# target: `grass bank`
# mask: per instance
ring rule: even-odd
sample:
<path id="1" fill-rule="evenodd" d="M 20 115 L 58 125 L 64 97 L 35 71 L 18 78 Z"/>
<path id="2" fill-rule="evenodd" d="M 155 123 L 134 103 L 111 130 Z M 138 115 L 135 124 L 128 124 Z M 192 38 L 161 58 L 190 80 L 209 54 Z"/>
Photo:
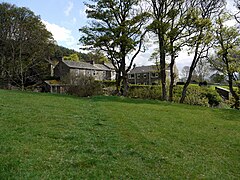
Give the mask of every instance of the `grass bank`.
<path id="1" fill-rule="evenodd" d="M 217 109 L 175 104 L 165 102 L 127 99 L 118 97 L 98 97 L 82 99 L 64 95 L 42 94 L 0 90 L 0 179 L 50 179 L 93 178 L 106 179 L 110 178 L 121 179 L 131 178 L 138 179 L 174 178 L 209 179 L 240 179 L 240 112 L 235 110 Z"/>

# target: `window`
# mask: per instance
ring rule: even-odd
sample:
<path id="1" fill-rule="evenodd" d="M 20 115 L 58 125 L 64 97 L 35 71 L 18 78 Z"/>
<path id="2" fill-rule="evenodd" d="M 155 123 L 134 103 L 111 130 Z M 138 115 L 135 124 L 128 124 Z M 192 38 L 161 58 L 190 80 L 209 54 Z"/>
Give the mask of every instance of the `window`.
<path id="1" fill-rule="evenodd" d="M 96 71 L 94 69 L 93 74 L 94 77 L 96 75 Z"/>
<path id="2" fill-rule="evenodd" d="M 134 74 L 129 74 L 128 78 L 129 76 L 129 79 L 134 79 Z"/>
<path id="3" fill-rule="evenodd" d="M 137 74 L 137 78 L 140 79 L 140 74 Z"/>
<path id="4" fill-rule="evenodd" d="M 143 78 L 147 78 L 147 74 L 142 75 L 145 77 Z"/>

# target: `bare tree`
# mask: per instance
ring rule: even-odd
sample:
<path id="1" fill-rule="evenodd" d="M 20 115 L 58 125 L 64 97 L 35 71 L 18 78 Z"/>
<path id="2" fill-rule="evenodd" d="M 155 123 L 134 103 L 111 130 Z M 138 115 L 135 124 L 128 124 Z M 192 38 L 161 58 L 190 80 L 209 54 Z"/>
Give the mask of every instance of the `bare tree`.
<path id="1" fill-rule="evenodd" d="M 203 82 L 210 73 L 211 69 L 210 63 L 209 63 L 207 58 L 204 58 L 200 59 L 195 69 L 197 77 L 198 77 L 198 81 Z"/>
<path id="2" fill-rule="evenodd" d="M 186 81 L 190 70 L 190 67 L 189 66 L 185 66 L 182 68 L 181 75 L 183 77 L 184 81 Z"/>

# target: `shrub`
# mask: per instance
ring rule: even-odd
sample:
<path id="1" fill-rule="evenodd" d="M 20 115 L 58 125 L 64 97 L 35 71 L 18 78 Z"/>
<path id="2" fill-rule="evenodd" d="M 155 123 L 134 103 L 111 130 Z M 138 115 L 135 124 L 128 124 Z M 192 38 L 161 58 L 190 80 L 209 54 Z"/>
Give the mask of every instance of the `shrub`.
<path id="1" fill-rule="evenodd" d="M 114 80 L 106 80 L 102 81 L 103 86 L 106 87 L 115 87 L 116 83 L 116 81 Z"/>
<path id="2" fill-rule="evenodd" d="M 132 98 L 150 99 L 161 99 L 161 86 L 155 85 L 150 86 L 148 85 L 131 85 L 129 88 L 128 96 Z"/>
<path id="3" fill-rule="evenodd" d="M 185 83 L 183 82 L 177 82 L 176 85 L 185 85 Z"/>
<path id="4" fill-rule="evenodd" d="M 211 89 L 207 87 L 200 87 L 197 85 L 190 85 L 187 90 L 187 94 L 184 103 L 192 105 L 209 106 L 213 107 L 215 106 L 219 106 L 219 105 L 222 101 L 222 99 L 218 93 L 213 89 Z M 157 99 L 161 100 L 161 86 L 157 86 L 153 85 L 152 86 L 146 85 L 132 85 L 129 87 L 129 91 L 128 96 L 132 98 L 151 99 Z M 179 102 L 181 97 L 183 86 L 175 86 L 173 90 L 173 101 L 175 102 Z"/>
<path id="5" fill-rule="evenodd" d="M 190 86 L 189 86 L 187 90 L 187 95 L 184 103 L 194 105 L 209 106 L 213 107 L 214 106 L 218 106 L 222 101 L 222 99 L 218 93 L 213 89 L 208 88 L 208 87 Z M 179 100 L 180 100 L 183 87 L 179 86 L 175 86 L 174 89 L 174 98 L 173 98 L 175 102 L 179 102 Z"/>
<path id="6" fill-rule="evenodd" d="M 83 97 L 91 96 L 96 95 L 101 95 L 103 92 L 102 88 L 102 84 L 99 82 L 95 81 L 93 77 L 91 76 L 85 76 L 81 74 L 77 76 L 72 75 L 70 74 L 64 78 L 64 82 L 67 84 L 66 93 L 72 95 Z"/>
<path id="7" fill-rule="evenodd" d="M 221 96 L 216 92 L 217 91 L 209 88 L 203 88 L 205 89 L 203 93 L 206 98 L 207 96 L 208 100 L 208 104 L 212 107 L 217 106 L 222 102 L 222 100 Z"/>
<path id="8" fill-rule="evenodd" d="M 187 95 L 185 99 L 185 103 L 192 105 L 208 106 L 209 106 L 207 97 L 205 96 L 204 96 L 202 88 L 198 87 L 193 87 L 189 86 L 187 91 Z"/>

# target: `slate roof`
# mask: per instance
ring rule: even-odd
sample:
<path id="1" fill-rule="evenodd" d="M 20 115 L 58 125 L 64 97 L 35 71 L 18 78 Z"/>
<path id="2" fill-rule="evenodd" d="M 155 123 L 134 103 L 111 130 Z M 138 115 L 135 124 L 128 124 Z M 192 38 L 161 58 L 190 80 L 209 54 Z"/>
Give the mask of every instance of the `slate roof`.
<path id="1" fill-rule="evenodd" d="M 94 66 L 100 70 L 107 71 L 111 71 L 111 69 L 102 64 L 94 64 Z"/>
<path id="2" fill-rule="evenodd" d="M 105 66 L 109 68 L 114 70 L 116 68 L 111 64 L 113 63 L 104 63 L 104 67 Z"/>
<path id="3" fill-rule="evenodd" d="M 83 62 L 79 62 L 64 60 L 61 61 L 67 65 L 67 66 L 71 68 L 82 69 L 99 70 L 98 68 L 89 63 Z"/>
<path id="4" fill-rule="evenodd" d="M 139 66 L 132 69 L 129 73 L 130 74 L 142 73 L 155 72 L 159 72 L 159 70 L 158 70 L 156 65 L 151 65 L 149 66 Z M 169 70 L 169 66 L 166 70 L 168 71 Z"/>
<path id="5" fill-rule="evenodd" d="M 130 74 L 141 73 L 154 72 L 158 71 L 157 67 L 154 65 L 150 65 L 152 66 L 141 66 L 133 68 L 129 73 Z"/>

